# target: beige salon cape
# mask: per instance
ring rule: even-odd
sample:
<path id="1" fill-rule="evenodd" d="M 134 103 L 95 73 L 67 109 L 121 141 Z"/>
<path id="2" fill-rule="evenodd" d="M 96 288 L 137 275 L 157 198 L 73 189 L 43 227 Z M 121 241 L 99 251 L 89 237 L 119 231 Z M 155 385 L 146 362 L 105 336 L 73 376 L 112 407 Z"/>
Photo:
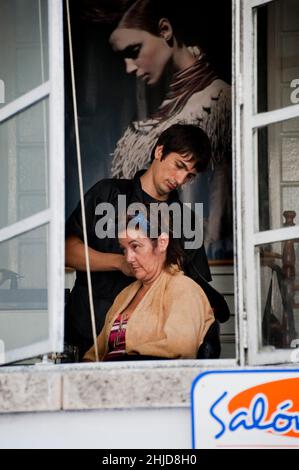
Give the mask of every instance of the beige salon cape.
<path id="1" fill-rule="evenodd" d="M 128 322 L 126 332 L 126 354 L 137 354 L 177 359 L 182 358 L 190 359 L 196 358 L 198 349 L 209 327 L 215 320 L 213 312 L 208 300 L 201 287 L 188 277 L 174 265 L 162 272 L 133 312 Z M 128 305 L 142 284 L 138 279 L 119 293 L 107 314 L 104 326 L 97 339 L 100 361 L 104 358 L 108 350 L 108 340 L 111 328 L 116 318 Z M 95 361 L 94 346 L 86 352 L 83 360 L 90 361 Z"/>

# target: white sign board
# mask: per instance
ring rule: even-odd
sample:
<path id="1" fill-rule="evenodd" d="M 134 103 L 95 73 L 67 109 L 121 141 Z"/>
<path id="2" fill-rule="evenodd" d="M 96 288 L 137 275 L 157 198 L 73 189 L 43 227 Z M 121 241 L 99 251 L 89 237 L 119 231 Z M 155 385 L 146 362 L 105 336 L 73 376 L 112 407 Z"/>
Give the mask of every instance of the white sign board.
<path id="1" fill-rule="evenodd" d="M 194 449 L 257 448 L 299 448 L 299 369 L 273 370 L 269 369 L 247 370 L 231 370 L 211 371 L 200 374 L 193 382 L 191 393 L 192 415 L 192 445 Z"/>

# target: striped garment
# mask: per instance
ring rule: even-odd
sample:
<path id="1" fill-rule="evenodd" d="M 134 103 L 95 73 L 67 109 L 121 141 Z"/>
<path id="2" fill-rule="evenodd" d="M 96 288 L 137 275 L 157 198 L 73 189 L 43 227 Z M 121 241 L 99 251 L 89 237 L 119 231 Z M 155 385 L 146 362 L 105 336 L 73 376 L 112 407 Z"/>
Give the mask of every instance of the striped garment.
<path id="1" fill-rule="evenodd" d="M 126 344 L 125 337 L 126 333 L 127 323 L 128 321 L 126 316 L 125 318 L 121 312 L 114 322 L 112 327 L 110 333 L 108 341 L 108 351 L 102 361 L 107 361 L 116 360 L 126 354 Z"/>

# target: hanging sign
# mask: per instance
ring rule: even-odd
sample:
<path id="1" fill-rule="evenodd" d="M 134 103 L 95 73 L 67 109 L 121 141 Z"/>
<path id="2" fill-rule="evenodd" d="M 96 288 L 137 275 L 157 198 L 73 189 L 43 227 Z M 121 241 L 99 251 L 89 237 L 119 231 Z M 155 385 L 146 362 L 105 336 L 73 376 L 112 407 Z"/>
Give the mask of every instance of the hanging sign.
<path id="1" fill-rule="evenodd" d="M 231 370 L 211 371 L 200 374 L 193 382 L 191 393 L 192 417 L 192 442 L 193 448 L 200 449 L 216 448 L 221 449 L 228 448 L 299 448 L 299 369 L 273 370 L 269 369 L 247 370 Z"/>

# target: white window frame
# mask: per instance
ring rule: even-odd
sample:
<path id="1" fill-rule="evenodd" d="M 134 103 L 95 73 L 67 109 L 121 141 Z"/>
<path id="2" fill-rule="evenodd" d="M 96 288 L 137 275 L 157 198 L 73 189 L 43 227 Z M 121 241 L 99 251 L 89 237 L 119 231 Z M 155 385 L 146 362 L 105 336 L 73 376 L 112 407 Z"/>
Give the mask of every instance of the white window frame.
<path id="1" fill-rule="evenodd" d="M 39 227 L 47 226 L 49 243 L 47 248 L 48 278 L 48 301 L 49 335 L 47 340 L 9 351 L 5 353 L 4 363 L 6 363 L 54 351 L 63 351 L 64 309 L 64 172 L 64 85 L 63 60 L 64 56 L 63 29 L 63 7 L 62 0 L 48 0 L 49 57 L 49 80 L 6 105 L 0 111 L 0 124 L 37 103 L 48 98 L 49 102 L 49 208 L 1 229 L 0 230 L 0 243 Z"/>
<path id="2" fill-rule="evenodd" d="M 48 0 L 49 28 L 49 64 L 50 76 L 48 81 L 18 98 L 0 110 L 0 123 L 8 119 L 45 98 L 49 97 L 49 108 L 50 112 L 49 125 L 50 130 L 49 135 L 50 150 L 49 155 L 49 169 L 50 177 L 49 194 L 50 204 L 49 208 L 32 216 L 17 222 L 0 230 L 0 243 L 16 236 L 47 224 L 50 228 L 49 236 L 48 279 L 48 307 L 50 323 L 49 327 L 50 335 L 48 340 L 11 351 L 6 357 L 6 362 L 12 362 L 50 352 L 63 352 L 64 324 L 64 234 L 64 190 L 65 186 L 64 173 L 64 88 L 63 65 L 64 48 L 63 37 L 63 15 L 62 0 Z M 238 338 L 238 326 L 237 305 L 242 297 L 242 291 L 236 290 L 238 286 L 237 277 L 238 272 L 234 267 L 235 287 L 234 297 L 235 303 L 235 317 L 236 321 L 235 330 L 236 337 L 235 344 L 236 357 L 226 359 L 184 360 L 182 370 L 186 367 L 235 367 L 239 362 L 239 341 L 243 342 L 242 337 Z M 233 65 L 235 62 L 238 54 L 236 46 L 239 32 L 238 12 L 239 8 L 239 0 L 232 0 L 232 23 Z M 234 112 L 234 107 L 237 100 L 237 94 L 235 90 L 237 67 L 232 69 L 232 96 L 233 118 L 236 126 L 239 114 Z M 234 172 L 234 178 L 238 174 L 236 156 L 239 133 L 235 132 L 233 136 Z M 128 366 L 126 362 L 122 365 L 111 364 L 109 368 L 120 367 L 127 370 Z M 238 240 L 235 236 L 235 267 L 236 265 Z M 174 366 L 174 361 L 164 361 L 164 367 Z M 156 364 L 148 363 L 146 367 L 155 369 Z M 234 211 L 234 221 L 238 215 L 236 211 L 238 208 L 235 204 Z M 77 364 L 79 368 L 85 369 L 86 364 Z M 181 367 L 181 363 L 177 363 L 176 367 Z M 238 227 L 237 221 L 234 226 Z"/>
<path id="3" fill-rule="evenodd" d="M 259 314 L 259 261 L 255 248 L 261 244 L 278 242 L 299 237 L 299 226 L 289 227 L 264 231 L 258 231 L 258 197 L 257 156 L 257 132 L 260 127 L 279 122 L 299 116 L 299 105 L 294 105 L 271 111 L 260 113 L 256 113 L 257 81 L 257 36 L 256 32 L 257 14 L 256 8 L 276 0 L 235 0 L 236 19 L 235 70 L 235 75 L 238 81 L 236 90 L 235 115 L 235 137 L 236 149 L 235 180 L 236 184 L 235 197 L 236 219 L 238 223 L 236 228 L 236 250 L 238 254 L 236 287 L 235 294 L 238 302 L 240 349 L 240 355 L 241 365 L 248 364 L 264 364 L 289 363 L 292 349 L 274 349 L 270 347 L 261 350 L 259 345 L 260 329 L 261 322 Z"/>

